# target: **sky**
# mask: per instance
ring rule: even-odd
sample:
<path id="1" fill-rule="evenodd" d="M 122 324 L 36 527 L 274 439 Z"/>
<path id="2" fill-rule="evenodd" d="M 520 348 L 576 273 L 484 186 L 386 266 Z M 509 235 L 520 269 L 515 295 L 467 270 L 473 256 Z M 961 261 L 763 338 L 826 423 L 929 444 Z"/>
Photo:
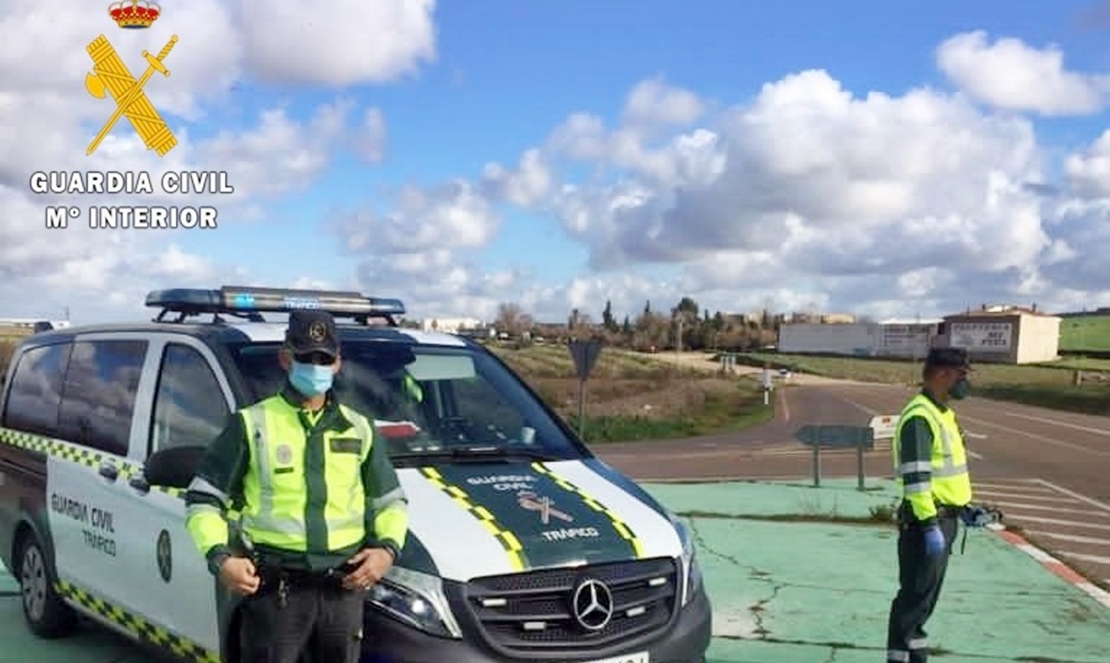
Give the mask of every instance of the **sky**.
<path id="1" fill-rule="evenodd" d="M 574 307 L 598 320 L 607 300 L 617 316 L 668 310 L 686 295 L 711 312 L 847 312 L 878 319 L 942 316 L 985 304 L 1015 304 L 1060 313 L 1110 305 L 1110 3 L 1092 1 L 931 3 L 674 1 L 378 0 L 166 0 L 150 29 L 122 30 L 98 0 L 5 0 L 0 15 L 0 317 L 69 318 L 77 324 L 148 318 L 144 295 L 158 288 L 245 285 L 339 289 L 404 300 L 410 319 L 464 317 L 493 320 L 501 303 L 515 303 L 540 321 L 564 321 Z M 85 47 L 102 34 L 137 79 L 173 35 L 179 38 L 142 90 L 178 143 L 162 156 L 149 149 L 126 118 L 117 120 L 92 155 L 86 150 L 116 109 L 113 97 L 94 98 L 85 87 L 93 62 Z M 213 207 L 216 228 L 89 228 L 90 206 Z M 57 171 L 81 182 L 89 172 L 148 173 L 154 190 L 100 194 L 32 191 L 32 173 Z M 235 193 L 187 194 L 162 191 L 162 174 L 183 171 L 224 171 Z M 47 207 L 78 207 L 67 228 L 47 228 Z"/>

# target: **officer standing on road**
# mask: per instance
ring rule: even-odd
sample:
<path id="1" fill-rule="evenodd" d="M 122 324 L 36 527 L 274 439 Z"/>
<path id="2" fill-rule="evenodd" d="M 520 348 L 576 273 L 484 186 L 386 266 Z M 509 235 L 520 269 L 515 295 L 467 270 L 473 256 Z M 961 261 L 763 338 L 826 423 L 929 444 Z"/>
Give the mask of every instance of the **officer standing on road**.
<path id="1" fill-rule="evenodd" d="M 384 445 L 376 443 L 370 420 L 337 400 L 331 384 L 341 365 L 340 348 L 332 315 L 318 311 L 293 311 L 278 359 L 288 378 L 281 392 L 236 412 L 209 450 L 187 493 L 187 529 L 214 574 L 227 589 L 244 596 L 241 663 L 295 663 L 304 652 L 317 662 L 354 663 L 358 660 L 365 590 L 383 577 L 401 553 L 408 529 L 407 501 Z M 238 509 L 240 536 L 230 536 L 227 510 Z"/>
<path id="2" fill-rule="evenodd" d="M 904 496 L 898 514 L 899 525 L 898 554 L 900 588 L 890 607 L 887 659 L 889 663 L 925 663 L 927 659 L 926 633 L 923 628 L 933 611 L 940 593 L 960 518 L 973 497 L 965 447 L 956 415 L 948 402 L 965 398 L 970 390 L 968 375 L 970 367 L 966 351 L 959 348 L 934 348 L 928 353 L 923 370 L 924 385 L 922 391 L 911 399 L 902 411 L 892 442 L 893 463 Z"/>

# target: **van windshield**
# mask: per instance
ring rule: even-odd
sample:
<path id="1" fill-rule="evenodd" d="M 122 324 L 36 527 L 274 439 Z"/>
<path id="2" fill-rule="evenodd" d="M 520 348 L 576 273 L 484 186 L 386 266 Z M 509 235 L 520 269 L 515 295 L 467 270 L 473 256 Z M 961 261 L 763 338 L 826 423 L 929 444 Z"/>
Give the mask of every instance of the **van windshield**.
<path id="1" fill-rule="evenodd" d="M 556 460 L 581 458 L 584 454 L 520 380 L 494 358 L 468 348 L 428 346 L 377 340 L 346 340 L 343 345 L 343 363 L 334 386 L 340 401 L 375 421 L 379 439 L 387 440 L 394 463 L 401 466 L 426 462 L 465 462 L 469 459 Z M 283 386 L 285 377 L 276 357 L 281 344 L 253 343 L 229 347 L 252 401 L 277 393 Z"/>

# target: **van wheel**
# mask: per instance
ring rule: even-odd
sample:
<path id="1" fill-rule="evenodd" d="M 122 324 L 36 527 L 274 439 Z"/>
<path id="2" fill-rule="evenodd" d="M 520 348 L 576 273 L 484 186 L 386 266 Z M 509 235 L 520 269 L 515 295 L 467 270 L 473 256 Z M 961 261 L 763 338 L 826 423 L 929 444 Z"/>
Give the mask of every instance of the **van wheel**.
<path id="1" fill-rule="evenodd" d="M 22 605 L 25 618 L 32 631 L 40 637 L 51 639 L 62 637 L 72 632 L 77 624 L 76 614 L 62 599 L 55 590 L 56 579 L 50 569 L 41 546 L 35 538 L 29 537 L 20 552 L 18 576 L 22 599 Z"/>

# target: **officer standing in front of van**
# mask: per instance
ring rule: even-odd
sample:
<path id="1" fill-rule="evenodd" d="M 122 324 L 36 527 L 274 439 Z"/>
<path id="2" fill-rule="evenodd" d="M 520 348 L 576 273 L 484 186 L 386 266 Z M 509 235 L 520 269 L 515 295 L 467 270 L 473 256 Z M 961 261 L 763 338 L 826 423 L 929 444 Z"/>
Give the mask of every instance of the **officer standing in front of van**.
<path id="1" fill-rule="evenodd" d="M 304 652 L 317 662 L 355 663 L 359 655 L 365 590 L 383 577 L 401 553 L 408 530 L 407 501 L 384 445 L 374 440 L 372 424 L 365 416 L 338 402 L 331 384 L 341 365 L 340 347 L 332 315 L 318 311 L 291 312 L 285 341 L 278 358 L 288 377 L 281 392 L 233 414 L 225 428 L 211 446 L 186 495 L 188 531 L 213 572 L 227 589 L 245 596 L 241 629 L 242 663 L 295 663 Z M 227 517 L 228 508 L 240 511 L 240 536 L 231 536 Z"/>
<path id="2" fill-rule="evenodd" d="M 898 514 L 899 525 L 898 556 L 900 588 L 890 607 L 887 658 L 888 663 L 926 663 L 928 651 L 924 626 L 935 608 L 942 586 L 959 523 L 971 509 L 972 489 L 962 432 L 950 403 L 966 397 L 971 389 L 967 375 L 970 367 L 966 351 L 960 348 L 934 348 L 929 351 L 923 369 L 924 388 L 909 401 L 901 413 L 892 442 L 892 453 L 895 473 L 902 487 L 903 499 Z"/>

